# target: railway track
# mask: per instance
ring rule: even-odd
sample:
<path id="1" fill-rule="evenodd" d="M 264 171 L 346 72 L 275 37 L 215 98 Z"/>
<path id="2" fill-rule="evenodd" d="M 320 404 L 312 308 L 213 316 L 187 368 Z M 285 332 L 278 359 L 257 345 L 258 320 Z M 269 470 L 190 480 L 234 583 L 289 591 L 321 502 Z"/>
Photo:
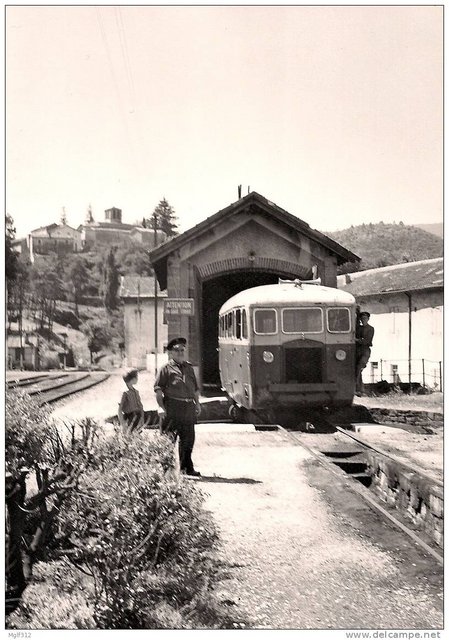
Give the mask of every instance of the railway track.
<path id="1" fill-rule="evenodd" d="M 109 373 L 81 373 L 63 373 L 55 375 L 44 374 L 41 376 L 35 376 L 18 380 L 11 380 L 7 381 L 7 389 L 21 388 L 30 395 L 36 396 L 40 405 L 47 404 L 51 404 L 92 387 L 104 381 L 109 377 Z"/>
<path id="2" fill-rule="evenodd" d="M 422 487 L 423 483 L 441 490 L 442 496 L 443 484 L 419 470 L 398 460 L 390 454 L 380 450 L 336 426 L 336 432 L 331 434 L 319 434 L 313 435 L 284 428 L 280 425 L 276 425 L 289 439 L 303 447 L 311 453 L 320 465 L 326 468 L 340 479 L 347 479 L 350 483 L 350 488 L 361 496 L 368 505 L 400 529 L 418 545 L 436 560 L 438 564 L 443 565 L 443 557 L 440 550 L 430 536 L 423 530 L 409 519 L 404 511 L 389 505 L 383 500 L 370 488 L 373 483 L 373 476 L 369 458 L 380 456 L 387 463 L 404 470 L 409 480 L 412 476 L 416 477 L 415 484 Z M 256 425 L 256 429 L 268 429 L 268 425 Z"/>

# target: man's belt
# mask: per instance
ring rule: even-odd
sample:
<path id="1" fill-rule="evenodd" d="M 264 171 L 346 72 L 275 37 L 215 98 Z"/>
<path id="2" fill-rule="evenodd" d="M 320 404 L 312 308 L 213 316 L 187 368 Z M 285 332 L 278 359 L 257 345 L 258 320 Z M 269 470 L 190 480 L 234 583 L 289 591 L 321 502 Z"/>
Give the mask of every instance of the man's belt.
<path id="1" fill-rule="evenodd" d="M 178 398 L 167 396 L 168 401 L 169 400 L 173 400 L 177 401 L 190 403 L 195 402 L 195 399 L 185 398 Z"/>

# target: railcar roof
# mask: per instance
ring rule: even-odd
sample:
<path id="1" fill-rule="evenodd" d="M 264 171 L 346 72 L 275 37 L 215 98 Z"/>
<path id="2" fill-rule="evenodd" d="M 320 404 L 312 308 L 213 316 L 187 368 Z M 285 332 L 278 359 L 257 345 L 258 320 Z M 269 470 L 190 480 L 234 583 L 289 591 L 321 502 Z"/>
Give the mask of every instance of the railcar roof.
<path id="1" fill-rule="evenodd" d="M 334 288 L 311 284 L 302 284 L 300 287 L 292 283 L 284 283 L 282 284 L 264 285 L 251 288 L 240 292 L 232 297 L 224 303 L 220 309 L 220 314 L 223 313 L 236 306 L 259 305 L 269 306 L 272 305 L 297 303 L 301 305 L 307 303 L 318 304 L 316 303 L 343 305 L 351 305 L 355 303 L 355 299 L 353 295 L 343 291 Z"/>

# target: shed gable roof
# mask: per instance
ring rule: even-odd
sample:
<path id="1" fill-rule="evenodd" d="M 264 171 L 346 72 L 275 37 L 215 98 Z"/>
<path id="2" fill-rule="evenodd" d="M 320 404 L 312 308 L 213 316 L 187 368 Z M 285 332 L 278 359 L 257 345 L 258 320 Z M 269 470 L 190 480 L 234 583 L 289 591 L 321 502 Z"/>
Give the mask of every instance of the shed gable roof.
<path id="1" fill-rule="evenodd" d="M 443 288 L 444 284 L 443 271 L 443 258 L 436 258 L 427 260 L 405 263 L 338 276 L 337 281 L 337 287 L 358 297 L 401 292 Z"/>
<path id="2" fill-rule="evenodd" d="M 155 267 L 161 286 L 165 286 L 166 274 L 162 264 L 172 252 L 178 249 L 193 238 L 206 232 L 224 218 L 244 210 L 253 205 L 257 206 L 257 210 L 285 224 L 327 248 L 332 253 L 336 254 L 338 265 L 348 261 L 355 262 L 361 261 L 359 257 L 322 233 L 312 228 L 305 222 L 265 198 L 256 192 L 252 192 L 242 198 L 214 214 L 185 232 L 167 241 L 150 252 L 150 259 Z"/>

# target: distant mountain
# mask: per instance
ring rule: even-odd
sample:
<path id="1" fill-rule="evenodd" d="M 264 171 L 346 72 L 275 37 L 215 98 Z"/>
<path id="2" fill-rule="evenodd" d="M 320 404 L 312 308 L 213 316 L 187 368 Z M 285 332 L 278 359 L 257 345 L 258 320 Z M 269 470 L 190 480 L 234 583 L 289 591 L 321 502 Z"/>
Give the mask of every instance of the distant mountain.
<path id="1" fill-rule="evenodd" d="M 374 224 L 364 224 L 339 231 L 331 232 L 323 232 L 328 236 L 361 258 L 361 262 L 358 267 L 352 263 L 347 263 L 339 268 L 339 273 L 347 273 L 352 271 L 368 269 L 402 263 L 441 257 L 443 253 L 443 239 L 416 226 L 409 226 L 402 223 L 396 224 L 385 224 L 381 222 Z"/>
<path id="2" fill-rule="evenodd" d="M 444 238 L 443 223 L 431 223 L 429 224 L 415 224 L 414 226 L 428 232 L 433 234 L 441 238 Z"/>

